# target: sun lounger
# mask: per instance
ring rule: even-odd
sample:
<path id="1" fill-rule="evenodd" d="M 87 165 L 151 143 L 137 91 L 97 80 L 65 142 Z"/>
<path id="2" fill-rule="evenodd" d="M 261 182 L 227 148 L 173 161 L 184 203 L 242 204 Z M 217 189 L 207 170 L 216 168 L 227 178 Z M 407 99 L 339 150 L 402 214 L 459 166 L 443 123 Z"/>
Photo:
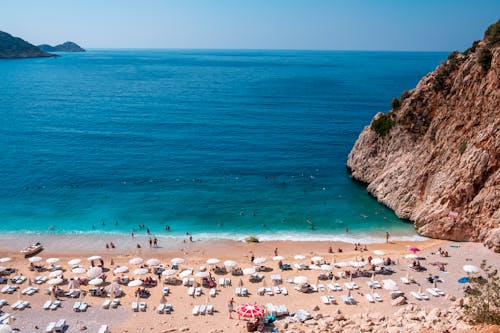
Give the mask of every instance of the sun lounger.
<path id="1" fill-rule="evenodd" d="M 382 299 L 378 293 L 373 293 L 373 297 L 376 302 L 382 302 Z"/>
<path id="2" fill-rule="evenodd" d="M 170 291 L 169 287 L 163 287 L 162 291 L 163 295 L 168 296 Z"/>
<path id="3" fill-rule="evenodd" d="M 241 296 L 241 288 L 237 287 L 236 289 L 235 287 L 235 295 L 237 296 Z"/>
<path id="4" fill-rule="evenodd" d="M 213 314 L 214 309 L 213 305 L 207 305 L 206 308 L 206 313 L 211 315 L 212 314 Z"/>
<path id="5" fill-rule="evenodd" d="M 10 305 L 12 306 L 9 306 L 13 309 L 17 309 L 18 305 L 20 305 L 22 301 L 20 300 L 17 301 Z"/>
<path id="6" fill-rule="evenodd" d="M 138 312 L 139 311 L 139 307 L 137 301 L 136 303 L 135 301 L 131 303 L 131 307 L 134 312 Z"/>
<path id="7" fill-rule="evenodd" d="M 320 292 L 325 292 L 326 290 L 325 286 L 323 285 L 325 284 L 318 284 L 318 288 Z"/>
<path id="8" fill-rule="evenodd" d="M 261 296 L 263 296 L 265 293 L 265 288 L 263 287 L 259 287 L 257 291 L 257 294 Z"/>
<path id="9" fill-rule="evenodd" d="M 409 279 L 406 277 L 401 277 L 401 281 L 405 284 L 409 284 L 411 283 Z"/>
<path id="10" fill-rule="evenodd" d="M 445 292 L 438 288 L 432 288 L 433 290 L 441 296 L 445 296 Z"/>
<path id="11" fill-rule="evenodd" d="M 81 302 L 78 301 L 74 303 L 73 307 L 73 311 L 78 312 L 80 311 L 80 308 Z M 49 302 L 51 301 L 46 301 Z"/>
<path id="12" fill-rule="evenodd" d="M 231 282 L 232 283 L 230 278 L 225 278 L 224 282 L 225 286 L 231 286 Z"/>
<path id="13" fill-rule="evenodd" d="M 7 304 L 7 301 L 4 299 L 0 299 L 0 308 Z"/>
<path id="14" fill-rule="evenodd" d="M 156 311 L 157 313 L 162 314 L 164 312 L 165 304 L 161 303 L 160 303 L 157 308 Z"/>
<path id="15" fill-rule="evenodd" d="M 8 285 L 4 286 L 1 290 L 1 293 L 5 293 L 3 294 L 7 293 L 10 287 L 10 285 Z"/>
<path id="16" fill-rule="evenodd" d="M 201 296 L 202 294 L 202 289 L 201 287 L 197 287 L 196 289 L 195 287 L 195 296 Z"/>
<path id="17" fill-rule="evenodd" d="M 286 296 L 287 294 L 288 296 L 288 291 L 286 287 L 281 287 L 281 294 Z"/>
<path id="18" fill-rule="evenodd" d="M 47 327 L 46 330 L 46 332 L 54 332 L 54 327 L 55 329 L 56 322 L 50 322 Z"/>
<path id="19" fill-rule="evenodd" d="M 108 299 L 106 299 L 102 304 L 102 308 L 105 309 L 109 309 L 110 307 L 111 301 Z"/>
<path id="20" fill-rule="evenodd" d="M 66 320 L 64 319 L 60 319 L 56 324 L 54 328 L 54 331 L 57 332 L 63 332 L 65 327 L 66 327 Z"/>
<path id="21" fill-rule="evenodd" d="M 205 315 L 206 311 L 206 305 L 202 304 L 201 306 L 200 304 L 199 312 L 201 315 Z"/>
<path id="22" fill-rule="evenodd" d="M 418 293 L 414 291 L 413 291 L 409 294 L 411 294 L 411 296 L 418 300 L 422 300 L 422 298 L 419 293 Z"/>
<path id="23" fill-rule="evenodd" d="M 373 303 L 375 302 L 373 296 L 370 294 L 365 294 L 365 298 L 369 303 Z"/>
<path id="24" fill-rule="evenodd" d="M 168 314 L 170 314 L 172 312 L 173 308 L 171 304 L 166 304 L 164 308 L 164 312 Z"/>
<path id="25" fill-rule="evenodd" d="M 330 302 L 328 298 L 328 297 L 323 295 L 322 297 L 321 295 L 321 299 L 324 304 L 330 304 Z"/>
<path id="26" fill-rule="evenodd" d="M 195 292 L 195 288 L 193 287 L 189 287 L 188 290 L 188 296 L 193 296 Z"/>
<path id="27" fill-rule="evenodd" d="M 426 291 L 430 294 L 435 297 L 439 297 L 440 296 L 439 293 L 438 293 L 432 288 L 427 288 Z"/>
<path id="28" fill-rule="evenodd" d="M 86 312 L 88 307 L 88 303 L 84 302 L 83 301 L 80 305 L 80 312 Z"/>
<path id="29" fill-rule="evenodd" d="M 108 333 L 108 326 L 106 325 L 101 325 L 98 331 L 98 333 Z"/>
<path id="30" fill-rule="evenodd" d="M 336 298 L 335 300 L 334 296 L 328 295 L 330 296 L 327 296 L 330 303 L 331 304 L 336 304 Z"/>
<path id="31" fill-rule="evenodd" d="M 210 295 L 211 297 L 215 297 L 217 292 L 215 288 L 211 288 L 210 291 Z"/>
<path id="32" fill-rule="evenodd" d="M 334 283 L 334 288 L 335 286 L 336 291 L 342 291 L 342 286 L 341 288 L 340 284 L 336 283 Z"/>
<path id="33" fill-rule="evenodd" d="M 111 303 L 110 307 L 116 309 L 120 303 L 121 302 L 117 299 L 113 299 Z"/>
<path id="34" fill-rule="evenodd" d="M 266 292 L 267 295 L 272 296 L 274 295 L 273 290 L 270 288 L 265 288 Z"/>
<path id="35" fill-rule="evenodd" d="M 281 292 L 281 290 L 279 286 L 274 286 L 273 290 L 275 294 L 280 294 Z"/>
<path id="36" fill-rule="evenodd" d="M 186 277 L 182 279 L 182 285 L 184 286 L 188 286 L 189 281 L 190 280 Z"/>
<path id="37" fill-rule="evenodd" d="M 356 300 L 351 296 L 345 295 L 343 295 L 342 298 L 345 304 L 353 305 L 356 304 Z"/>
<path id="38" fill-rule="evenodd" d="M 312 292 L 318 292 L 318 288 L 316 284 L 311 284 L 310 287 Z"/>
<path id="39" fill-rule="evenodd" d="M 197 315 L 199 315 L 199 311 L 200 307 L 199 305 L 195 305 L 192 310 L 192 314 L 196 316 Z"/>
<path id="40" fill-rule="evenodd" d="M 190 286 L 194 286 L 195 279 L 193 278 L 189 278 L 188 285 Z"/>
<path id="41" fill-rule="evenodd" d="M 286 306 L 285 305 L 282 305 L 278 306 L 278 308 L 277 315 L 280 316 L 285 316 L 289 314 L 289 312 Z"/>
<path id="42" fill-rule="evenodd" d="M 328 283 L 327 286 L 330 291 L 334 291 L 336 290 L 334 285 L 332 283 Z"/>
<path id="43" fill-rule="evenodd" d="M 224 287 L 225 285 L 225 281 L 224 277 L 220 277 L 222 278 L 219 278 L 219 286 L 220 286 Z"/>
<path id="44" fill-rule="evenodd" d="M 353 283 L 347 282 L 345 284 L 344 282 L 344 287 L 345 285 L 346 289 L 350 290 L 354 289 L 353 285 L 351 284 Z"/>
<path id="45" fill-rule="evenodd" d="M 248 296 L 248 289 L 246 288 L 242 288 L 241 291 L 241 296 Z"/>
<path id="46" fill-rule="evenodd" d="M 50 305 L 50 309 L 53 311 L 57 310 L 57 308 L 61 305 L 61 301 L 57 300 L 51 303 L 53 304 Z"/>
<path id="47" fill-rule="evenodd" d="M 30 307 L 30 302 L 26 301 L 22 301 L 22 303 L 18 306 L 18 310 L 22 310 L 26 308 Z"/>
<path id="48" fill-rule="evenodd" d="M 52 303 L 52 301 L 48 300 L 43 304 L 43 309 L 45 310 L 49 310 Z"/>
<path id="49" fill-rule="evenodd" d="M 419 294 L 421 298 L 421 299 L 425 300 L 429 300 L 429 297 L 424 293 L 419 293 Z"/>
<path id="50" fill-rule="evenodd" d="M 144 302 L 140 302 L 139 307 L 140 311 L 145 312 L 147 307 L 147 304 Z"/>

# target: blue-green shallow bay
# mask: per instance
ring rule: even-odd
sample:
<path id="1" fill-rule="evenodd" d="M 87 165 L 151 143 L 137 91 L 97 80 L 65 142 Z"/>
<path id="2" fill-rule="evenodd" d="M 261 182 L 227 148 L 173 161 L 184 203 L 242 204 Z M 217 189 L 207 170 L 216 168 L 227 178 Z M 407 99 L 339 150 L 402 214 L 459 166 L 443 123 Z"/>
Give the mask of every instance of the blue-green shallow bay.
<path id="1" fill-rule="evenodd" d="M 380 52 L 255 51 L 162 50 L 92 50 L 86 53 L 65 54 L 55 59 L 0 60 L 0 180 L 0 232 L 48 232 L 55 233 L 127 232 L 143 223 L 155 234 L 164 234 L 164 225 L 170 225 L 174 236 L 190 232 L 204 238 L 240 238 L 253 233 L 265 239 L 342 239 L 347 225 L 353 238 L 380 238 L 388 230 L 397 237 L 416 237 L 412 225 L 402 221 L 366 193 L 365 188 L 350 179 L 345 167 L 346 158 L 359 133 L 377 111 L 387 111 L 389 101 L 406 89 L 411 89 L 423 75 L 432 70 L 447 56 L 443 53 Z M 308 218 L 316 229 L 309 229 Z"/>

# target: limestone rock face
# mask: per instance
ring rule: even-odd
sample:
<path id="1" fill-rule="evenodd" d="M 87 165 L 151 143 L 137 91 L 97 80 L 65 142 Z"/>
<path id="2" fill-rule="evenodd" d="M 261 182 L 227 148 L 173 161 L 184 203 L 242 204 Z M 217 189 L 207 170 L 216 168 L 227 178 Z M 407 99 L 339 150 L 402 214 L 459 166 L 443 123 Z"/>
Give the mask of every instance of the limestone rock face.
<path id="1" fill-rule="evenodd" d="M 500 140 L 500 48 L 499 42 L 492 44 L 486 40 L 479 43 L 475 51 L 465 54 L 456 54 L 423 78 L 413 90 L 409 92 L 401 102 L 401 106 L 385 115 L 377 114 L 371 122 L 383 117 L 389 117 L 395 123 L 386 135 L 379 135 L 369 126 L 364 128 L 348 157 L 347 165 L 354 179 L 368 184 L 367 190 L 382 203 L 393 209 L 399 217 L 413 221 L 417 232 L 427 237 L 463 241 L 481 241 L 496 251 L 500 251 L 500 176 L 499 172 Z M 478 59 L 483 48 L 491 51 L 491 66 L 486 70 Z"/>

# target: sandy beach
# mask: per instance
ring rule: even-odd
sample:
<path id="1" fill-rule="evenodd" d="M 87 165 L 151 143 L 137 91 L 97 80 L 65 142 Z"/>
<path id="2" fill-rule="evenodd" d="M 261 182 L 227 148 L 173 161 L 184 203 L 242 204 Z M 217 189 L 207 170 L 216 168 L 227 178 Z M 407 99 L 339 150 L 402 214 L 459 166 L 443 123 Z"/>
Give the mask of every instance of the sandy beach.
<path id="1" fill-rule="evenodd" d="M 483 259 L 499 268 L 499 256 L 476 243 L 458 243 L 436 240 L 416 242 L 392 242 L 388 244 L 366 244 L 367 251 L 355 251 L 355 245 L 347 243 L 273 241 L 260 243 L 247 243 L 228 241 L 171 242 L 155 248 L 149 246 L 145 237 L 132 240 L 116 236 L 48 236 L 24 235 L 20 237 L 5 237 L 0 240 L 0 257 L 11 257 L 10 261 L 1 264 L 5 267 L 13 267 L 19 271 L 9 276 L 21 274 L 31 279 L 39 275 L 49 277 L 50 268 L 39 273 L 28 270 L 29 262 L 19 252 L 20 248 L 34 241 L 40 241 L 46 248 L 39 254 L 43 259 L 40 263 L 47 267 L 45 260 L 51 257 L 60 258 L 56 265 L 62 266 L 64 278 L 77 277 L 66 262 L 74 258 L 83 259 L 80 265 L 87 269 L 91 266 L 86 257 L 97 255 L 102 256 L 108 283 L 114 277 L 113 268 L 123 265 L 129 266 L 128 276 L 134 278 L 133 270 L 138 267 L 129 263 L 130 258 L 139 257 L 144 259 L 157 258 L 166 266 L 171 264 L 170 260 L 175 257 L 186 259 L 179 269 L 193 268 L 193 273 L 198 272 L 201 266 L 211 267 L 205 261 L 210 258 L 236 261 L 241 268 L 254 267 L 250 259 L 252 255 L 267 258 L 264 264 L 268 269 L 262 282 L 250 283 L 248 276 L 214 275 L 216 282 L 221 276 L 232 279 L 232 286 L 216 286 L 217 293 L 215 297 L 209 297 L 209 288 L 202 288 L 202 295 L 198 297 L 188 296 L 188 288 L 182 285 L 170 286 L 170 294 L 162 300 L 173 305 L 173 311 L 169 314 L 160 314 L 155 311 L 162 298 L 162 283 L 149 289 L 151 296 L 140 300 L 147 303 L 146 312 L 132 312 L 131 303 L 135 300 L 134 287 L 122 286 L 124 294 L 117 309 L 103 309 L 101 305 L 107 297 L 85 296 L 84 300 L 91 307 L 85 312 L 73 312 L 73 305 L 78 299 L 59 296 L 62 306 L 56 310 L 43 310 L 43 304 L 50 299 L 46 292 L 49 287 L 46 283 L 36 285 L 40 290 L 31 296 L 20 296 L 19 292 L 0 295 L 7 303 L 2 310 L 14 316 L 13 327 L 25 332 L 42 332 L 50 322 L 65 318 L 68 324 L 67 332 L 77 332 L 80 325 L 85 325 L 90 332 L 95 332 L 105 323 L 111 332 L 174 332 L 181 331 L 200 332 L 246 332 L 245 321 L 233 313 L 233 319 L 229 319 L 227 305 L 229 299 L 234 298 L 235 306 L 246 303 L 285 305 L 291 315 L 301 308 L 316 316 L 328 317 L 341 312 L 348 318 L 358 315 L 377 313 L 391 318 L 399 307 L 391 305 L 389 290 L 376 289 L 383 301 L 379 303 L 369 303 L 363 295 L 371 292 L 367 285 L 368 277 L 357 277 L 352 280 L 360 287 L 350 293 L 358 301 L 356 305 L 343 304 L 342 295 L 347 294 L 345 284 L 350 278 L 339 278 L 336 282 L 341 285 L 343 291 L 331 291 L 327 289 L 305 294 L 294 289 L 295 285 L 289 282 L 297 276 L 306 276 L 311 284 L 326 285 L 332 281 L 318 281 L 319 270 L 279 270 L 277 262 L 272 260 L 276 248 L 279 255 L 284 257 L 283 263 L 300 263 L 309 264 L 313 256 L 323 256 L 322 262 L 333 263 L 377 257 L 372 251 L 379 250 L 385 252 L 384 258 L 390 257 L 396 263 L 390 266 L 396 273 L 389 275 L 375 275 L 375 280 L 393 279 L 408 298 L 408 303 L 428 311 L 434 308 L 447 309 L 463 296 L 463 285 L 456 281 L 465 274 L 461 267 L 466 264 L 479 265 Z M 438 275 L 443 281 L 436 285 L 446 293 L 446 297 L 434 297 L 429 295 L 429 300 L 416 300 L 409 295 L 411 291 L 425 290 L 433 285 L 426 280 L 429 274 Z M 259 296 L 258 289 L 263 286 L 274 287 L 270 275 L 281 274 L 282 283 L 278 286 L 287 288 L 288 295 L 278 294 Z M 417 272 L 407 267 L 411 260 L 406 258 L 410 247 L 417 247 L 422 251 L 416 252 L 427 271 Z M 212 304 L 215 311 L 212 315 L 192 315 L 193 305 Z M 9 305 L 15 303 L 19 297 L 30 302 L 30 307 L 20 311 L 13 311 Z M 237 286 L 248 288 L 249 296 L 240 298 L 234 294 Z M 324 305 L 320 296 L 335 296 L 337 304 Z M 445 263 L 446 271 L 441 271 L 430 263 L 439 261 Z M 438 247 L 448 251 L 449 257 L 443 257 L 436 253 Z M 399 278 L 408 276 L 417 283 L 405 284 Z M 112 237 L 115 249 L 106 249 L 106 242 L 111 242 Z M 350 270 L 354 268 L 334 268 L 333 273 Z M 294 255 L 303 254 L 306 260 L 294 260 Z M 20 290 L 26 288 L 30 282 L 26 281 L 19 285 Z M 284 319 L 276 320 L 275 327 L 279 328 Z M 144 244 L 139 250 L 135 246 L 137 242 Z M 82 286 L 81 290 L 88 290 L 92 286 Z M 328 253 L 330 245 L 335 253 Z M 67 283 L 60 288 L 67 290 Z"/>

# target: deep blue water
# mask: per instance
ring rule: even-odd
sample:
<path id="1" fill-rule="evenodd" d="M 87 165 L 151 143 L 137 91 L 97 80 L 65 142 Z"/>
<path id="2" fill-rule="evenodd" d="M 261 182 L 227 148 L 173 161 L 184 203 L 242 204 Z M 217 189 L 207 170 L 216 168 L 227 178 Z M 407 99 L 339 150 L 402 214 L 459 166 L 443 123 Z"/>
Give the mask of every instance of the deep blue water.
<path id="1" fill-rule="evenodd" d="M 65 54 L 55 59 L 0 60 L 0 180 L 0 231 L 16 231 L 53 232 L 127 232 L 143 223 L 158 235 L 169 224 L 173 234 L 182 234 L 188 231 L 203 236 L 236 238 L 250 234 L 271 238 L 303 237 L 320 238 L 343 234 L 347 225 L 353 237 L 379 236 L 388 229 L 395 235 L 414 236 L 413 228 L 367 194 L 365 188 L 350 179 L 345 166 L 347 156 L 359 133 L 377 112 L 389 110 L 389 101 L 406 89 L 411 89 L 423 75 L 432 70 L 446 57 L 444 53 L 383 52 L 148 50 L 92 50 L 86 53 Z M 309 229 L 308 219 L 314 224 L 315 230 Z"/>

